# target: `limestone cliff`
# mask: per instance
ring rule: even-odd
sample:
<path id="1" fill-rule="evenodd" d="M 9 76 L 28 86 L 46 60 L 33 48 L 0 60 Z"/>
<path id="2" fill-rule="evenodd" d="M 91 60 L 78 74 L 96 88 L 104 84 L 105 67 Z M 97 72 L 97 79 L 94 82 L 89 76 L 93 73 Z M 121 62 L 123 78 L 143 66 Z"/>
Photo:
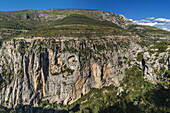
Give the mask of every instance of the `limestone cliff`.
<path id="1" fill-rule="evenodd" d="M 70 104 L 74 102 L 82 96 L 86 94 L 90 91 L 90 88 L 100 88 L 112 85 L 119 86 L 120 81 L 125 77 L 124 70 L 130 66 L 135 65 L 139 66 L 144 72 L 144 76 L 150 80 L 155 83 L 157 82 L 157 75 L 155 71 L 154 72 L 154 67 L 160 70 L 162 66 L 167 68 L 170 63 L 169 57 L 167 52 L 156 55 L 156 53 L 151 55 L 147 51 L 145 53 L 143 48 L 137 44 L 133 39 L 138 40 L 138 37 L 122 37 L 109 36 L 111 37 L 89 39 L 85 38 L 80 39 L 76 38 L 59 39 L 55 38 L 47 39 L 40 38 L 30 39 L 16 39 L 9 41 L 3 42 L 2 47 L 0 50 L 0 78 L 1 82 L 0 99 L 0 104 L 7 107 L 13 107 L 18 104 L 38 106 L 40 102 L 48 99 L 51 104 L 55 102 L 65 104 Z M 137 61 L 138 53 L 143 52 L 144 53 L 144 57 L 141 61 Z M 164 58 L 163 64 L 159 61 Z"/>

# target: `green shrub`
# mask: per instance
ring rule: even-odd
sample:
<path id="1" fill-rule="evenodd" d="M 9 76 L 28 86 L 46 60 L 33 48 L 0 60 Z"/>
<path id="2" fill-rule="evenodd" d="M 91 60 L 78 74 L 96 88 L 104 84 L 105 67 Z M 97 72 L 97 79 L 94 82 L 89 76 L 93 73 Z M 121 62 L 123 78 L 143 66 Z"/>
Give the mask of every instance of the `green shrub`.
<path id="1" fill-rule="evenodd" d="M 163 64 L 164 63 L 164 59 L 160 59 L 159 62 L 159 63 Z"/>
<path id="2" fill-rule="evenodd" d="M 137 54 L 137 61 L 142 61 L 143 59 L 143 52 L 141 52 Z"/>
<path id="3" fill-rule="evenodd" d="M 165 52 L 167 48 L 167 46 L 165 44 L 164 46 L 160 46 L 158 49 L 159 52 Z"/>
<path id="4" fill-rule="evenodd" d="M 49 100 L 45 100 L 47 101 L 41 101 L 39 105 L 40 107 L 44 107 L 48 105 L 49 105 Z"/>
<path id="5" fill-rule="evenodd" d="M 98 51 L 101 51 L 106 49 L 105 45 L 98 45 L 96 46 Z"/>

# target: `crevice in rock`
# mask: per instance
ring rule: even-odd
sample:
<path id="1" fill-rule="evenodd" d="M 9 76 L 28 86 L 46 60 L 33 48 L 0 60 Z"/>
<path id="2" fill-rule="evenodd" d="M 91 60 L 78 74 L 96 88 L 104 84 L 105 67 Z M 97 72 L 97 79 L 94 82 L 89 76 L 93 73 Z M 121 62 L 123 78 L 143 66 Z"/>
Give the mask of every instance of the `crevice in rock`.
<path id="1" fill-rule="evenodd" d="M 101 80 L 103 80 L 103 76 L 105 76 L 103 74 L 103 70 L 104 66 L 105 65 L 101 66 Z"/>
<path id="2" fill-rule="evenodd" d="M 145 73 L 144 73 L 146 68 L 145 61 L 143 58 L 142 60 L 143 72 L 143 77 Z"/>
<path id="3" fill-rule="evenodd" d="M 49 72 L 48 74 L 49 70 L 49 54 L 47 50 L 46 48 L 45 53 L 44 52 L 42 56 L 43 58 L 41 60 L 42 64 L 41 68 L 42 66 L 43 70 L 45 79 L 46 82 L 47 80 L 47 79 Z"/>
<path id="4" fill-rule="evenodd" d="M 29 64 L 28 66 L 29 62 L 29 57 L 25 57 L 25 73 L 27 77 L 28 88 L 30 89 L 30 82 L 28 70 Z"/>
<path id="5" fill-rule="evenodd" d="M 55 58 L 55 62 L 54 63 L 55 65 L 58 64 L 57 53 L 58 55 L 58 47 L 56 47 Z"/>
<path id="6" fill-rule="evenodd" d="M 168 70 L 170 70 L 170 55 L 168 55 Z"/>

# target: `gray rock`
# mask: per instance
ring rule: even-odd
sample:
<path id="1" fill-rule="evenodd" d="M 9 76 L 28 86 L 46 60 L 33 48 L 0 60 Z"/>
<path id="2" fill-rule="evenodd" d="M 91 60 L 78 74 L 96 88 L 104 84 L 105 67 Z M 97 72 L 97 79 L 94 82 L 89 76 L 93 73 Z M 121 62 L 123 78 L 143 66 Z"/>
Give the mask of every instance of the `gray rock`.
<path id="1" fill-rule="evenodd" d="M 0 80 L 4 80 L 5 85 L 0 93 L 0 104 L 7 107 L 13 107 L 18 104 L 38 106 L 40 102 L 48 99 L 50 103 L 57 102 L 57 103 L 70 104 L 74 102 L 78 99 L 83 95 L 87 94 L 91 88 L 101 88 L 105 86 L 115 85 L 115 86 L 119 87 L 120 83 L 123 79 L 125 75 L 124 70 L 132 65 L 138 65 L 144 72 L 144 77 L 147 78 L 153 82 L 157 82 L 157 76 L 154 72 L 153 66 L 151 65 L 154 61 L 155 63 L 154 67 L 160 68 L 160 66 L 164 66 L 159 63 L 160 58 L 168 59 L 167 65 L 170 65 L 170 59 L 167 53 L 161 53 L 158 57 L 151 55 L 150 56 L 148 52 L 144 53 L 144 57 L 145 65 L 141 62 L 137 62 L 135 58 L 136 56 L 135 52 L 139 52 L 144 51 L 141 47 L 132 41 L 130 37 L 125 37 L 121 36 L 120 38 L 111 37 L 106 39 L 82 40 L 60 40 L 50 39 L 41 41 L 37 39 L 32 39 L 28 41 L 19 39 L 14 42 L 12 39 L 12 41 L 4 42 L 0 51 Z M 132 59 L 131 63 L 129 64 L 130 59 Z M 125 18 L 120 16 L 119 18 Z M 165 68 L 169 68 L 166 65 Z"/>

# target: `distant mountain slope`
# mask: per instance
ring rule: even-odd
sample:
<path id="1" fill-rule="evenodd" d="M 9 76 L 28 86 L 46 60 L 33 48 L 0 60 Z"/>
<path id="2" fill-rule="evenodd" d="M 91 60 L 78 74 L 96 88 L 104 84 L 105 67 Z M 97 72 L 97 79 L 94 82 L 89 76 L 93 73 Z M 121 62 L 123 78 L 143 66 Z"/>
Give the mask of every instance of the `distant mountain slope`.
<path id="1" fill-rule="evenodd" d="M 46 37 L 65 36 L 98 36 L 114 34 L 120 34 L 120 32 L 122 32 L 126 33 L 126 31 L 122 29 L 126 27 L 127 27 L 127 23 L 131 25 L 132 24 L 134 24 L 127 19 L 121 15 L 116 15 L 112 13 L 108 13 L 100 11 L 90 10 L 68 9 L 49 9 L 51 10 L 35 11 L 31 10 L 19 11 L 4 12 L 0 12 L 0 36 L 4 39 L 8 39 L 12 37 L 25 36 L 42 36 Z M 72 25 L 70 24 L 74 24 L 74 28 L 70 28 L 68 25 Z M 75 24 L 79 24 L 76 28 Z M 100 33 L 95 33 L 100 30 Z M 68 26 L 62 26 L 61 28 L 61 25 L 66 25 Z M 81 25 L 83 25 L 88 25 L 85 27 Z"/>
<path id="2" fill-rule="evenodd" d="M 9 21 L 13 23 L 15 20 L 15 23 L 19 25 L 24 25 L 28 27 L 29 24 L 29 27 L 35 27 L 35 22 L 38 25 L 43 23 L 45 22 L 49 22 L 64 18 L 65 17 L 74 14 L 78 14 L 86 16 L 90 18 L 92 18 L 96 20 L 104 21 L 105 20 L 110 21 L 120 26 L 120 23 L 122 24 L 121 26 L 121 27 L 126 26 L 125 24 L 129 23 L 130 24 L 134 24 L 127 19 L 121 15 L 116 15 L 112 13 L 108 13 L 100 11 L 90 10 L 71 9 L 62 9 L 64 10 L 56 9 L 50 9 L 52 10 L 34 11 L 30 10 L 26 11 L 20 11 L 4 12 L 0 12 L 1 23 L 2 21 L 4 25 L 8 25 L 11 23 L 8 23 Z M 6 27 L 1 25 L 0 27 Z M 123 23 L 124 23 L 125 23 L 124 26 Z M 20 26 L 22 27 L 24 26 Z M 16 28 L 18 28 L 17 26 Z"/>
<path id="3" fill-rule="evenodd" d="M 97 36 L 114 35 L 120 34 L 123 35 L 128 34 L 128 31 L 127 31 L 119 26 L 109 21 L 102 21 L 93 19 L 83 15 L 77 14 L 72 14 L 74 15 L 70 15 L 61 19 L 49 22 L 48 21 L 48 25 L 42 25 L 42 27 L 37 28 L 23 34 L 21 36 L 27 37 L 28 36 L 38 36 L 47 37 L 52 36 L 50 37 L 61 36 L 74 36 L 79 37 L 83 36 L 87 37 L 92 36 Z"/>
<path id="4" fill-rule="evenodd" d="M 125 35 L 138 35 L 144 39 L 148 40 L 158 38 L 169 38 L 170 34 L 170 32 L 161 30 L 153 27 L 147 26 L 143 26 L 137 25 L 122 15 L 118 15 L 111 13 L 94 10 L 72 9 L 50 9 L 46 10 L 38 11 L 33 10 L 15 11 L 4 12 L 0 11 L 0 37 L 4 40 L 9 39 L 15 37 L 19 37 L 23 36 L 24 37 L 33 36 L 50 37 L 65 36 L 88 37 L 92 36 Z"/>
<path id="5" fill-rule="evenodd" d="M 134 32 L 142 37 L 144 36 L 157 37 L 161 37 L 170 36 L 170 32 L 157 28 L 149 26 L 134 25 L 130 25 L 132 26 L 129 26 L 128 30 L 132 32 Z"/>

